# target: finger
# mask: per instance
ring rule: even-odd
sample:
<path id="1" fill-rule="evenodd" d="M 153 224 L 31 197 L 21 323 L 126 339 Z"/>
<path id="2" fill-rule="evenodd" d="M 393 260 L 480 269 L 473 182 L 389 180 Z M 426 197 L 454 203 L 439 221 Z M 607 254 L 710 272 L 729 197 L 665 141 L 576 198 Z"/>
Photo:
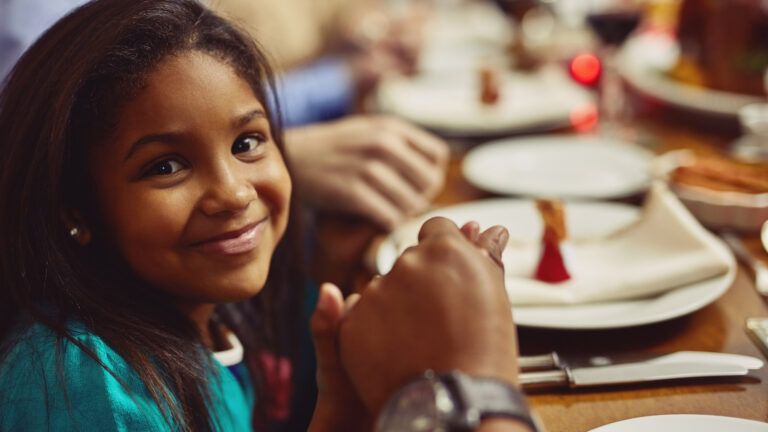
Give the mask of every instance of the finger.
<path id="1" fill-rule="evenodd" d="M 344 304 L 344 315 L 348 314 L 356 305 L 360 299 L 361 295 L 357 293 L 352 293 L 354 294 L 349 295 L 345 301 Z"/>
<path id="2" fill-rule="evenodd" d="M 419 232 L 418 239 L 420 243 L 429 238 L 444 235 L 449 235 L 460 236 L 462 239 L 464 236 L 454 222 L 444 217 L 433 217 L 425 222 L 422 226 Z"/>
<path id="3" fill-rule="evenodd" d="M 310 327 L 313 339 L 317 359 L 318 369 L 321 374 L 323 370 L 336 369 L 340 367 L 340 361 L 338 351 L 338 328 L 344 313 L 344 301 L 341 293 L 338 287 L 330 283 L 325 283 L 320 286 L 318 302 L 310 322 Z"/>
<path id="4" fill-rule="evenodd" d="M 474 221 L 470 221 L 463 225 L 460 229 L 467 239 L 475 245 L 479 239 L 480 231 L 480 227 L 478 222 Z"/>
<path id="5" fill-rule="evenodd" d="M 405 214 L 396 206 L 385 197 L 380 194 L 380 192 L 364 181 L 360 181 L 352 190 L 348 204 L 348 210 L 371 221 L 382 228 L 388 231 L 392 230 L 405 218 Z"/>
<path id="6" fill-rule="evenodd" d="M 394 127 L 402 133 L 407 139 L 409 144 L 435 165 L 444 166 L 447 164 L 450 154 L 450 150 L 448 145 L 445 141 L 430 133 L 414 125 L 404 121 L 396 120 L 393 123 Z"/>
<path id="7" fill-rule="evenodd" d="M 477 246 L 486 251 L 491 259 L 503 268 L 502 260 L 501 259 L 503 251 L 507 244 L 509 237 L 508 230 L 502 226 L 496 225 L 481 233 L 477 242 Z"/>
<path id="8" fill-rule="evenodd" d="M 381 195 L 387 198 L 402 213 L 410 215 L 423 210 L 427 208 L 429 204 L 416 189 L 401 176 L 386 164 L 376 161 L 366 163 L 363 169 L 363 177 L 365 181 Z"/>
<path id="9" fill-rule="evenodd" d="M 443 168 L 432 161 L 414 148 L 410 143 L 411 138 L 402 134 L 396 127 L 390 126 L 391 122 L 385 121 L 383 126 L 384 130 L 376 137 L 368 151 L 372 152 L 374 157 L 385 162 L 412 184 L 415 189 L 421 192 L 431 191 L 438 188 L 443 183 L 444 172 Z"/>

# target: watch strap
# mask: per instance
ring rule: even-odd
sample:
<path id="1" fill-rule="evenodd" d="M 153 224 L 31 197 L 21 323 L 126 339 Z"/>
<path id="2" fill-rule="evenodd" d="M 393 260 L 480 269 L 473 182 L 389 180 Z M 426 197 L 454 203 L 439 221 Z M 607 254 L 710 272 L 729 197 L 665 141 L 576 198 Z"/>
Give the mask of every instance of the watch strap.
<path id="1" fill-rule="evenodd" d="M 482 420 L 493 418 L 508 418 L 517 420 L 529 426 L 535 432 L 537 427 L 531 415 L 530 410 L 524 396 L 518 388 L 502 380 L 492 378 L 471 376 L 455 371 L 448 374 L 440 375 L 443 381 L 453 394 L 456 401 L 460 406 L 462 414 L 460 424 L 455 430 L 474 430 Z"/>

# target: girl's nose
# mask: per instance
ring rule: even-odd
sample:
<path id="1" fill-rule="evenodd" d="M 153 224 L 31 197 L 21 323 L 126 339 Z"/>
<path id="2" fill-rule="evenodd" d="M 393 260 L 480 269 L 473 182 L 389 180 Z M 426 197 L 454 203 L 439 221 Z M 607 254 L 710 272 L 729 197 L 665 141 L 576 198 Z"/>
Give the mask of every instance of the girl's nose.
<path id="1" fill-rule="evenodd" d="M 216 174 L 204 180 L 204 186 L 205 192 L 200 204 L 202 211 L 207 215 L 212 216 L 222 214 L 228 214 L 237 213 L 246 209 L 250 203 L 258 198 L 258 194 L 253 184 L 243 177 L 228 169 L 220 169 Z"/>

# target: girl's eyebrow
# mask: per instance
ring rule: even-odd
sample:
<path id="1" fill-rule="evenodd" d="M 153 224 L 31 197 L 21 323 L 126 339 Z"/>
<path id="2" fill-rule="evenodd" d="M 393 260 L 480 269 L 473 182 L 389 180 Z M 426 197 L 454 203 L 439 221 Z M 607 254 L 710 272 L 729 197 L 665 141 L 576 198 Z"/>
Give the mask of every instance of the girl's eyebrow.
<path id="1" fill-rule="evenodd" d="M 147 135 L 139 139 L 132 144 L 124 160 L 127 161 L 141 147 L 151 142 L 162 142 L 172 144 L 179 142 L 180 138 L 180 134 L 171 132 L 172 133 L 167 133 L 153 134 Z"/>
<path id="2" fill-rule="evenodd" d="M 172 144 L 178 143 L 180 139 L 181 134 L 171 132 L 169 133 L 152 134 L 142 137 L 132 144 L 124 160 L 127 161 L 141 147 L 151 142 L 162 142 Z M 266 119 L 267 117 L 263 109 L 257 108 L 236 117 L 233 122 L 233 129 L 239 129 L 245 126 L 255 119 Z"/>
<path id="3" fill-rule="evenodd" d="M 265 119 L 267 117 L 263 109 L 257 108 L 237 117 L 234 122 L 233 127 L 235 129 L 239 129 L 243 127 L 252 121 L 257 118 L 261 119 Z"/>

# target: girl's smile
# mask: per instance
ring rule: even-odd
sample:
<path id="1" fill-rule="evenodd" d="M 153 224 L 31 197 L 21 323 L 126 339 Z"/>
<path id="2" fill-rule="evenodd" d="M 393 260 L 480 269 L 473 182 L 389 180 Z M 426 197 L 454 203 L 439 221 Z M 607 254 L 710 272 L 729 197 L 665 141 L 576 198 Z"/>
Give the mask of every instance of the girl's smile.
<path id="1" fill-rule="evenodd" d="M 115 131 L 107 142 L 94 146 L 90 156 L 90 164 L 106 232 L 99 234 L 113 243 L 130 268 L 148 283 L 171 294 L 182 303 L 220 303 L 242 300 L 253 296 L 264 286 L 273 253 L 286 228 L 288 218 L 291 185 L 287 170 L 272 133 L 265 109 L 247 82 L 238 76 L 232 67 L 205 53 L 189 51 L 168 58 L 149 74 L 144 85 L 121 109 Z"/>
<path id="2" fill-rule="evenodd" d="M 229 231 L 219 235 L 215 235 L 211 238 L 201 241 L 192 243 L 190 247 L 198 251 L 205 253 L 228 255 L 235 255 L 244 254 L 253 251 L 257 246 L 260 241 L 268 221 L 268 216 L 255 223 L 249 224 L 242 228 Z"/>

